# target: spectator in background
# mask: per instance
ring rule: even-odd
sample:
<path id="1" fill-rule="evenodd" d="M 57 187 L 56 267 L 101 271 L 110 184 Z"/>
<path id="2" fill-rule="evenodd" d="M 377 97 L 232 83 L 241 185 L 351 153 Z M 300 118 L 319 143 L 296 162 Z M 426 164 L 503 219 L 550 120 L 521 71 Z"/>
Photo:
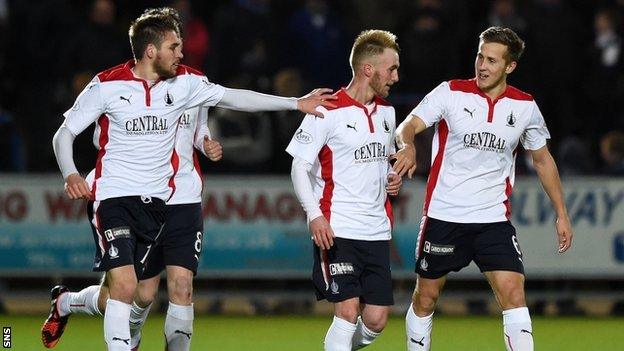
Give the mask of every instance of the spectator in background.
<path id="1" fill-rule="evenodd" d="M 283 111 L 277 111 L 273 113 L 273 129 L 274 134 L 272 140 L 274 149 L 277 150 L 283 149 L 289 142 L 292 136 L 301 122 L 301 118 L 297 116 L 299 112 Z M 277 72 L 273 79 L 273 84 L 274 94 L 285 96 L 298 96 L 303 90 L 305 84 L 301 72 L 295 68 L 285 68 Z M 291 164 L 291 158 L 288 154 L 281 152 L 273 152 L 273 163 L 272 172 L 281 173 L 286 173 L 290 172 Z"/>
<path id="2" fill-rule="evenodd" d="M 4 110 L 0 107 L 0 149 L 3 151 L 0 154 L 0 172 L 24 172 L 26 169 L 25 154 L 21 134 L 17 126 L 10 113 Z"/>
<path id="3" fill-rule="evenodd" d="M 611 175 L 624 176 L 624 133 L 620 131 L 612 131 L 608 133 L 601 139 L 600 144 L 601 155 L 605 163 L 603 173 L 607 175 Z"/>
<path id="4" fill-rule="evenodd" d="M 345 33 L 341 19 L 333 10 L 327 0 L 306 0 L 303 8 L 293 14 L 288 23 L 288 31 L 291 37 L 288 41 L 295 46 L 291 52 L 293 64 L 301 70 L 307 83 L 314 85 L 322 84 L 326 86 L 337 87 L 349 78 L 349 72 L 344 63 L 344 57 L 348 56 L 349 51 L 345 38 Z"/>
<path id="5" fill-rule="evenodd" d="M 419 92 L 425 91 L 439 82 L 457 74 L 459 61 L 458 47 L 452 44 L 454 38 L 453 27 L 449 22 L 450 20 L 442 10 L 442 0 L 418 0 L 408 12 L 411 14 L 401 33 L 404 62 L 402 69 L 408 78 L 403 81 L 403 89 Z"/>
<path id="6" fill-rule="evenodd" d="M 622 71 L 624 67 L 622 56 L 622 38 L 617 31 L 618 23 L 615 12 L 603 8 L 594 15 L 594 41 L 589 50 L 589 63 L 586 84 L 583 85 L 589 101 L 587 113 L 591 115 L 593 122 L 587 126 L 591 137 L 594 141 L 610 130 L 624 128 L 624 122 L 613 116 L 622 116 L 623 111 L 618 102 L 624 95 L 624 75 Z"/>
<path id="7" fill-rule="evenodd" d="M 487 18 L 489 26 L 495 26 L 511 28 L 520 35 L 526 33 L 527 29 L 527 20 L 518 12 L 516 0 L 496 0 L 492 2 Z"/>
<path id="8" fill-rule="evenodd" d="M 184 61 L 189 66 L 199 68 L 203 70 L 206 66 L 206 59 L 210 52 L 210 34 L 208 29 L 202 20 L 193 15 L 191 2 L 188 0 L 177 0 L 172 3 L 172 7 L 178 11 L 182 24 L 183 41 L 185 54 Z"/>
<path id="9" fill-rule="evenodd" d="M 212 51 L 216 53 L 207 67 L 212 78 L 221 81 L 246 81 L 245 88 L 266 91 L 270 90 L 270 80 L 273 70 L 273 60 L 271 56 L 272 50 L 271 45 L 280 45 L 273 40 L 274 34 L 273 23 L 269 0 L 236 0 L 220 8 L 215 17 L 215 21 Z M 329 82 L 323 82 L 326 86 Z"/>
<path id="10" fill-rule="evenodd" d="M 72 101 L 96 73 L 121 61 L 129 54 L 124 33 L 118 29 L 116 19 L 116 4 L 110 0 L 94 0 L 91 4 L 87 22 L 81 25 L 79 30 L 71 37 L 68 48 L 63 59 L 72 63 L 68 68 L 74 72 L 68 72 L 72 79 L 72 93 L 67 100 Z"/>
<path id="11" fill-rule="evenodd" d="M 550 116 L 549 123 L 553 140 L 561 140 L 563 135 L 567 135 L 585 125 L 582 119 L 583 113 L 579 109 L 580 93 L 578 87 L 579 74 L 583 71 L 579 60 L 575 59 L 583 49 L 581 45 L 582 29 L 577 13 L 572 10 L 567 2 L 560 0 L 533 0 L 527 16 L 529 27 L 530 35 L 527 39 L 530 54 L 537 62 L 530 67 L 535 80 L 534 91 L 542 109 L 543 115 Z M 554 64 L 546 64 L 543 60 L 558 58 Z"/>

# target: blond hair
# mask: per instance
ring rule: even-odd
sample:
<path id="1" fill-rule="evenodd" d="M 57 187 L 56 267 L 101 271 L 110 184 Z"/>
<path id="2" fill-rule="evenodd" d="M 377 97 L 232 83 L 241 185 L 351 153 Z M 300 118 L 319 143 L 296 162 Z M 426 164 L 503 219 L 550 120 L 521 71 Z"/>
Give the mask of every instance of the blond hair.
<path id="1" fill-rule="evenodd" d="M 386 48 L 393 49 L 398 53 L 400 50 L 396 40 L 396 35 L 388 31 L 382 30 L 368 30 L 361 32 L 354 42 L 351 52 L 349 60 L 353 72 L 355 72 L 357 67 L 366 59 L 382 54 Z"/>

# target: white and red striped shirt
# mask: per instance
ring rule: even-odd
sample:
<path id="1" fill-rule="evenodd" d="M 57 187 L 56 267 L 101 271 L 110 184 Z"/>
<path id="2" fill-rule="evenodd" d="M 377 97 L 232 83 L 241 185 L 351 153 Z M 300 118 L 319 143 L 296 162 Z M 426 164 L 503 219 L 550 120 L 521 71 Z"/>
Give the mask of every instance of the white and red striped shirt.
<path id="1" fill-rule="evenodd" d="M 526 150 L 536 150 L 546 145 L 546 141 L 550 136 L 543 117 L 532 96 L 510 86 L 493 102 L 478 88 L 475 79 L 467 80 L 454 80 L 442 83 L 427 95 L 410 114 L 420 117 L 428 127 L 437 124 L 432 144 L 432 165 L 428 180 L 423 212 L 425 216 L 451 222 L 464 223 L 489 223 L 509 220 L 511 211 L 509 201 L 514 182 L 516 149 L 520 141 Z"/>
<path id="2" fill-rule="evenodd" d="M 147 81 L 135 77 L 131 69 L 135 65 L 133 60 L 98 74 L 79 96 L 73 107 L 64 114 L 66 127 L 76 136 L 90 124 L 97 121 L 94 142 L 99 151 L 95 169 L 95 178 L 93 189 L 95 200 L 101 201 L 108 198 L 140 195 L 151 196 L 167 200 L 175 190 L 175 178 L 171 177 L 180 169 L 180 157 L 174 149 L 176 133 L 181 126 L 180 119 L 186 109 L 199 105 L 214 106 L 222 99 L 225 88 L 209 82 L 203 74 L 181 64 L 175 77 L 157 82 L 150 87 Z"/>
<path id="3" fill-rule="evenodd" d="M 388 156 L 394 153 L 395 109 L 383 99 L 375 97 L 370 111 L 348 95 L 344 88 L 336 93 L 338 99 L 332 102 L 338 106 L 334 109 L 318 108 L 326 117 L 321 119 L 307 114 L 285 151 L 294 157 L 298 157 L 313 165 L 311 171 L 314 195 L 324 216 L 328 219 L 334 233 L 337 237 L 360 240 L 387 240 L 391 239 L 392 212 L 385 188 L 388 171 Z"/>

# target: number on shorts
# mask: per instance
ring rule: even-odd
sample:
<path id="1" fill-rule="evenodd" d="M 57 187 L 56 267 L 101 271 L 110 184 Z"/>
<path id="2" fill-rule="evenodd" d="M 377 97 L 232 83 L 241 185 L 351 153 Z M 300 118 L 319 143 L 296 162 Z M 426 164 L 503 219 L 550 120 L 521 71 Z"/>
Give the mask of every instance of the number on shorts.
<path id="1" fill-rule="evenodd" d="M 198 231 L 196 235 L 196 239 L 197 238 L 195 242 L 195 249 L 198 254 L 201 253 L 202 245 L 202 233 Z"/>

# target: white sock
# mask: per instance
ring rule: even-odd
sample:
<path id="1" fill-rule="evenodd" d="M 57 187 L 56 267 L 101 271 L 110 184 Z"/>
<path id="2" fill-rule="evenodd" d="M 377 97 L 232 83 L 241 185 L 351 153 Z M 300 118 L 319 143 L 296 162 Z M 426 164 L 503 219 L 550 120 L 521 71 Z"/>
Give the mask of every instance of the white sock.
<path id="1" fill-rule="evenodd" d="M 353 336 L 356 330 L 356 325 L 349 322 L 334 315 L 333 321 L 327 332 L 324 343 L 325 345 L 325 351 L 351 351 Z"/>
<path id="2" fill-rule="evenodd" d="M 149 313 L 152 304 L 150 303 L 147 307 L 143 308 L 139 306 L 133 301 L 132 305 L 129 318 L 129 324 L 131 340 L 130 344 L 131 348 L 135 348 L 139 345 L 141 338 L 141 331 Z"/>
<path id="3" fill-rule="evenodd" d="M 352 350 L 358 350 L 367 346 L 371 344 L 381 333 L 377 333 L 372 331 L 366 327 L 362 320 L 361 316 L 358 316 L 358 320 L 356 324 L 356 330 L 353 335 L 352 342 Z"/>
<path id="4" fill-rule="evenodd" d="M 419 317 L 414 313 L 412 304 L 410 304 L 406 316 L 407 351 L 426 351 L 430 350 L 431 340 L 431 334 L 433 319 L 433 313 L 425 317 Z"/>
<path id="5" fill-rule="evenodd" d="M 73 313 L 92 315 L 102 315 L 97 305 L 100 289 L 100 285 L 92 285 L 78 292 L 71 292 L 63 294 L 59 297 L 59 312 L 61 316 L 64 316 Z"/>
<path id="6" fill-rule="evenodd" d="M 104 337 L 109 351 L 130 351 L 130 341 L 129 318 L 132 305 L 116 300 L 108 299 L 104 316 Z"/>
<path id="7" fill-rule="evenodd" d="M 528 308 L 526 307 L 521 307 L 503 311 L 503 319 L 505 344 L 508 351 L 533 351 L 534 349 L 532 330 L 531 320 Z"/>
<path id="8" fill-rule="evenodd" d="M 172 351 L 188 351 L 190 348 L 191 338 L 193 330 L 193 317 L 194 319 L 193 304 L 187 306 L 177 305 L 169 301 L 169 304 L 165 321 L 165 334 L 167 345 L 167 350 Z"/>

